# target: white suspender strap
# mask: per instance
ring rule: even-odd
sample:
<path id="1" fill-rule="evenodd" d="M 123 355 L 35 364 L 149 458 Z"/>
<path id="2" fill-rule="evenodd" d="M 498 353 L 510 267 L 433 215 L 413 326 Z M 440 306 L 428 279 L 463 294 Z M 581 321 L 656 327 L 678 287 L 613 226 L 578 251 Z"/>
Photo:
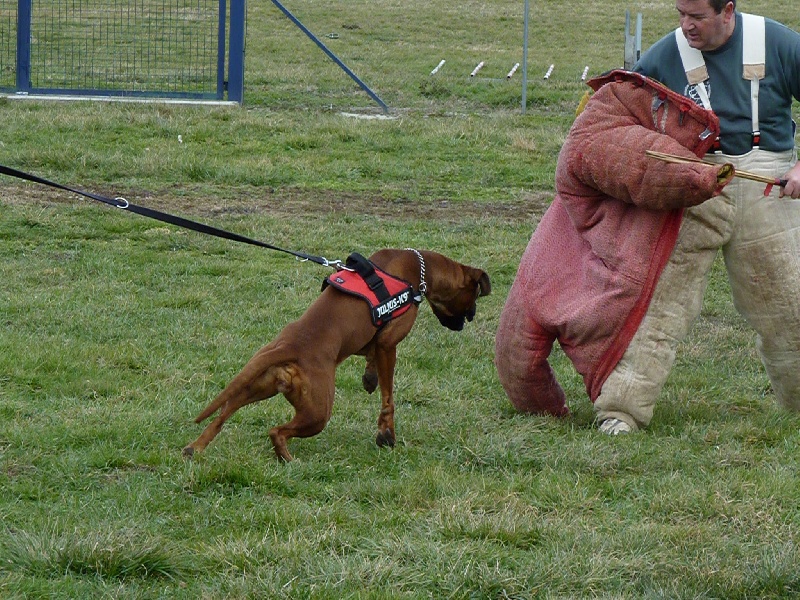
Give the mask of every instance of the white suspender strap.
<path id="1" fill-rule="evenodd" d="M 751 81 L 751 104 L 753 140 L 753 146 L 757 148 L 760 143 L 759 108 L 759 80 L 765 78 L 765 57 L 766 51 L 765 44 L 765 21 L 763 17 L 742 13 L 743 25 L 743 78 Z"/>
<path id="2" fill-rule="evenodd" d="M 751 81 L 751 114 L 753 138 L 753 146 L 758 147 L 760 143 L 759 108 L 758 102 L 760 79 L 765 78 L 765 58 L 766 54 L 765 23 L 764 17 L 741 13 L 743 26 L 743 78 Z M 676 40 L 683 66 L 689 85 L 693 86 L 705 109 L 711 110 L 711 104 L 704 82 L 709 78 L 704 58 L 701 51 L 691 47 L 679 27 L 675 31 Z"/>
<path id="3" fill-rule="evenodd" d="M 689 84 L 694 87 L 703 105 L 707 110 L 711 110 L 710 100 L 704 82 L 709 78 L 702 52 L 690 46 L 680 27 L 675 30 L 675 35 L 679 52 L 687 79 Z"/>
<path id="4" fill-rule="evenodd" d="M 765 61 L 766 57 L 765 38 L 765 21 L 764 17 L 742 13 L 743 25 L 743 77 L 746 79 L 761 79 L 765 77 Z"/>

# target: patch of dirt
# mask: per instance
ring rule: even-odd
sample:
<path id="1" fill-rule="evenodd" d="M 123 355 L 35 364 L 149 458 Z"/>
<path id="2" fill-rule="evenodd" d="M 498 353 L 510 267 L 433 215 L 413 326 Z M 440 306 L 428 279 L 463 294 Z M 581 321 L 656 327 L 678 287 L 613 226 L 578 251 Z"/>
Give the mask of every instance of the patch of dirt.
<path id="1" fill-rule="evenodd" d="M 208 197 L 206 192 L 189 188 L 175 188 L 157 193 L 144 190 L 125 190 L 125 198 L 131 203 L 178 214 L 187 218 L 209 216 L 255 214 L 270 214 L 278 216 L 291 216 L 321 212 L 325 214 L 372 214 L 378 217 L 394 219 L 431 219 L 449 222 L 476 219 L 494 218 L 514 222 L 528 222 L 539 219 L 551 202 L 553 194 L 549 192 L 532 192 L 524 194 L 519 200 L 502 202 L 481 201 L 417 200 L 388 199 L 378 195 L 328 191 L 312 191 L 292 189 L 225 190 L 223 196 Z M 72 204 L 91 201 L 73 193 L 33 184 L 9 184 L 0 187 L 0 202 L 9 205 L 27 205 Z M 92 193 L 114 198 L 119 192 L 91 189 Z"/>

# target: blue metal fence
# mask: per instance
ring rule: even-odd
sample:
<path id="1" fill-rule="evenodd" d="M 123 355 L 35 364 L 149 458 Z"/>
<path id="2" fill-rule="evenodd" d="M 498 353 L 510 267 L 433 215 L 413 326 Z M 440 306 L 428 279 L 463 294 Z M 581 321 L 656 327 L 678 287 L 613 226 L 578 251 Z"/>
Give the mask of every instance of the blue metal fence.
<path id="1" fill-rule="evenodd" d="M 0 88 L 9 89 L 15 86 L 16 44 L 17 36 L 16 32 L 17 10 L 16 2 L 12 3 L 7 0 L 2 0 L 0 3 Z"/>
<path id="2" fill-rule="evenodd" d="M 23 94 L 56 94 L 225 99 L 241 102 L 243 98 L 245 0 L 222 0 L 0 0 L 0 89 Z"/>

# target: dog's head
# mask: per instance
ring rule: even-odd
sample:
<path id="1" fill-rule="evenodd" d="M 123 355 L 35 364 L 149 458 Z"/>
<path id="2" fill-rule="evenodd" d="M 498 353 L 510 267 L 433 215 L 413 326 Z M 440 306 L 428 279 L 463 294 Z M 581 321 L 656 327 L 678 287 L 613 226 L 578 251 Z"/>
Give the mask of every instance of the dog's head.
<path id="1" fill-rule="evenodd" d="M 415 288 L 424 278 L 426 288 L 424 294 L 432 310 L 442 325 L 454 331 L 462 330 L 466 321 L 472 321 L 476 313 L 476 302 L 479 297 L 489 295 L 491 291 L 490 277 L 481 269 L 462 264 L 436 252 L 392 249 L 382 249 L 370 256 L 370 260 L 384 270 L 414 283 Z"/>
<path id="2" fill-rule="evenodd" d="M 429 279 L 426 297 L 436 317 L 442 325 L 454 331 L 461 331 L 466 321 L 472 321 L 476 313 L 476 302 L 479 297 L 489 295 L 491 291 L 491 285 L 489 277 L 483 270 L 458 263 L 445 258 L 450 264 L 438 272 L 435 263 L 428 267 Z"/>

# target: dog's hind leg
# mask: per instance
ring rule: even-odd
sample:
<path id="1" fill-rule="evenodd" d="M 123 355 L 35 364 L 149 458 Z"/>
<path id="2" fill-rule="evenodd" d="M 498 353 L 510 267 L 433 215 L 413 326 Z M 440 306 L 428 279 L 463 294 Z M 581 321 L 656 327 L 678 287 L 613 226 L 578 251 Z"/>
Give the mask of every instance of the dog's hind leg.
<path id="1" fill-rule="evenodd" d="M 312 379 L 301 373 L 298 369 L 284 387 L 280 390 L 295 409 L 295 415 L 291 421 L 282 425 L 274 427 L 269 433 L 277 457 L 287 462 L 293 461 L 293 456 L 288 452 L 287 441 L 294 437 L 311 437 L 321 432 L 325 427 L 331 416 L 335 390 L 335 379 L 321 376 Z"/>
<path id="2" fill-rule="evenodd" d="M 238 375 L 230 383 L 204 411 L 194 420 L 199 423 L 219 409 L 219 413 L 194 442 L 183 449 L 183 456 L 191 457 L 196 452 L 201 452 L 218 434 L 229 417 L 241 407 L 276 395 L 281 389 L 282 384 L 287 378 L 285 366 L 277 366 L 271 365 L 266 368 L 258 368 L 256 364 L 250 364 Z"/>

